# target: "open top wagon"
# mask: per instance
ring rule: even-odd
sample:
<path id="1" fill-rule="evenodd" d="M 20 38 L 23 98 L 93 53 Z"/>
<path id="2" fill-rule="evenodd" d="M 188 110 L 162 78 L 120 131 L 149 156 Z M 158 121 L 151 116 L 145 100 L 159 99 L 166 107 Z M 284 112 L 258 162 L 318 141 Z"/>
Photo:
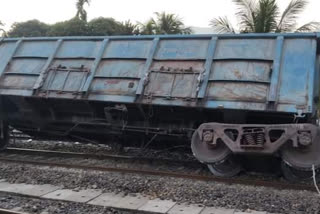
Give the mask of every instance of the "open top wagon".
<path id="1" fill-rule="evenodd" d="M 229 176 L 237 174 L 241 168 L 238 162 L 233 160 L 234 154 L 247 155 L 279 155 L 282 159 L 287 173 L 297 176 L 303 171 L 310 171 L 312 166 L 320 168 L 320 152 L 319 129 L 316 125 L 319 90 L 319 34 L 315 33 L 306 34 L 255 34 L 221 35 L 155 36 L 90 37 L 32 38 L 6 39 L 0 41 L 0 107 L 2 148 L 6 145 L 8 138 L 7 130 L 9 125 L 31 135 L 94 140 L 105 142 L 114 141 L 134 146 L 152 140 L 167 147 L 179 143 L 191 144 L 192 150 L 196 158 L 207 164 L 213 173 L 220 176 Z"/>

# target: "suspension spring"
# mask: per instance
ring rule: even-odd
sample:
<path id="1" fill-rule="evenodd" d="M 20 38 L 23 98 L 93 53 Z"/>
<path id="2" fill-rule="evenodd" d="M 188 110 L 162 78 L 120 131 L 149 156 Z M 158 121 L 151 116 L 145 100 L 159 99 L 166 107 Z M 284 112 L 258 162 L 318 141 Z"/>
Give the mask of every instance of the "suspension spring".
<path id="1" fill-rule="evenodd" d="M 256 138 L 257 140 L 256 141 L 257 145 L 263 145 L 265 141 L 265 134 L 263 133 L 258 133 Z"/>
<path id="2" fill-rule="evenodd" d="M 246 143 L 249 145 L 255 145 L 255 140 L 252 134 L 245 134 L 244 138 L 245 138 Z"/>

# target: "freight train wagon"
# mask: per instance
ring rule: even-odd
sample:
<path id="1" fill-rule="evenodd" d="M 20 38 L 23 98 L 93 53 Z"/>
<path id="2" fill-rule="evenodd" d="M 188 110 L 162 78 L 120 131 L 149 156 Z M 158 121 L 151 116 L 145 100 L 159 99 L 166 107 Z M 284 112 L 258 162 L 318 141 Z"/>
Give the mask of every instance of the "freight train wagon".
<path id="1" fill-rule="evenodd" d="M 1 145 L 3 149 L 8 141 L 8 125 L 33 136 L 50 136 L 58 138 L 70 138 L 122 143 L 132 146 L 146 146 L 154 144 L 170 147 L 182 143 L 191 147 L 196 158 L 207 165 L 214 174 L 220 176 L 233 176 L 241 170 L 240 162 L 234 160 L 234 156 L 276 156 L 282 159 L 284 172 L 289 176 L 303 177 L 306 171 L 320 167 L 320 153 L 319 130 L 317 123 L 317 105 L 319 98 L 319 34 L 315 33 L 306 34 L 261 34 L 215 35 L 145 36 L 99 37 L 68 37 L 3 39 L 0 44 L 0 87 Z"/>

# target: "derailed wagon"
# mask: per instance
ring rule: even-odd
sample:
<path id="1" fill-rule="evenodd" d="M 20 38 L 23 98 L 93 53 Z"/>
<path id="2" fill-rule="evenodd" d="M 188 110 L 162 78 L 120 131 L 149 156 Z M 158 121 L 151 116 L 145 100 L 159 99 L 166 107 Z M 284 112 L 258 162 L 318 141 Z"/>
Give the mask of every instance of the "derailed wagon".
<path id="1" fill-rule="evenodd" d="M 257 34 L 223 35 L 90 37 L 33 38 L 5 39 L 0 42 L 0 103 L 2 148 L 8 141 L 8 125 L 32 135 L 42 135 L 60 138 L 69 137 L 92 140 L 116 141 L 135 146 L 143 142 L 148 144 L 159 139 L 158 143 L 170 146 L 180 143 L 191 143 L 192 151 L 198 160 L 208 165 L 211 171 L 217 176 L 231 176 L 237 174 L 241 168 L 240 163 L 234 160 L 234 155 L 255 155 L 264 156 L 277 155 L 283 159 L 283 168 L 288 176 L 302 176 L 305 171 L 320 167 L 320 153 L 319 130 L 317 124 L 317 105 L 319 98 L 319 36 L 316 32 L 306 34 Z"/>

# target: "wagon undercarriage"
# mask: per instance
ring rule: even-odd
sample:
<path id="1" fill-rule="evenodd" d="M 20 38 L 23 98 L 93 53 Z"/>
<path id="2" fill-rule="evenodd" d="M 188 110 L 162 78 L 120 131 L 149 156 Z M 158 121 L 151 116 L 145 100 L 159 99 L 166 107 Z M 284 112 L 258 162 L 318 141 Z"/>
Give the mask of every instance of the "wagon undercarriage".
<path id="1" fill-rule="evenodd" d="M 234 160 L 234 155 L 279 155 L 284 163 L 286 168 L 291 167 L 296 170 L 307 171 L 311 171 L 313 167 L 317 170 L 320 166 L 320 130 L 317 126 L 310 124 L 290 124 L 272 125 L 250 124 L 241 125 L 237 124 L 207 123 L 201 125 L 193 134 L 191 146 L 195 157 L 200 161 L 209 165 L 210 170 L 215 174 L 219 176 L 232 176 L 240 172 L 241 168 L 241 164 Z"/>

